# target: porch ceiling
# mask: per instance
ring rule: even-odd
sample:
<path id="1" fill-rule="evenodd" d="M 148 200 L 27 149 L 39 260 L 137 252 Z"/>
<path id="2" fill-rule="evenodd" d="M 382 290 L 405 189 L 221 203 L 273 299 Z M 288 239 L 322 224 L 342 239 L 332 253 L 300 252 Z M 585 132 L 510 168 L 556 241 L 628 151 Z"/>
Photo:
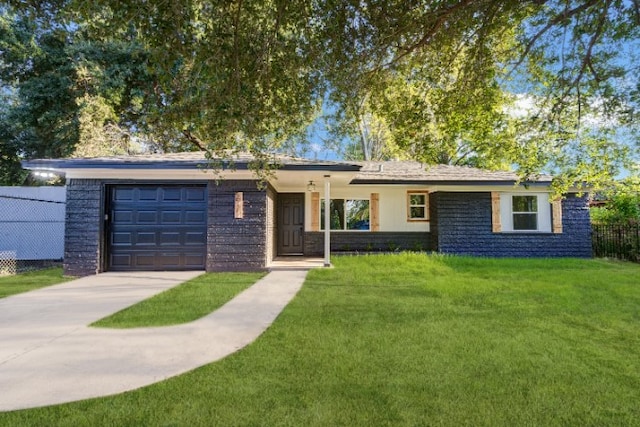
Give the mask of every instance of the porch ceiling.
<path id="1" fill-rule="evenodd" d="M 316 171 L 287 171 L 281 170 L 276 172 L 275 176 L 269 179 L 270 184 L 279 192 L 306 192 L 309 182 L 313 181 L 318 192 L 323 193 L 325 175 L 329 175 L 330 182 L 332 186 L 336 186 L 343 187 L 348 185 L 355 176 L 357 172 Z"/>

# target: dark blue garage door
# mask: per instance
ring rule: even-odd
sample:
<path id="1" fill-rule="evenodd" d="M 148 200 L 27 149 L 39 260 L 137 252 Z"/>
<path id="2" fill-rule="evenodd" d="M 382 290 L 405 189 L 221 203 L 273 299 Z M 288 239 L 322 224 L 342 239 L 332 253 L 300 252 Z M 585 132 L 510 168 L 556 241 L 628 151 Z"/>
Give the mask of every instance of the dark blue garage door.
<path id="1" fill-rule="evenodd" d="M 119 185 L 110 187 L 107 224 L 108 244 L 108 269 L 113 271 L 150 270 L 196 270 L 205 268 L 206 248 L 207 193 L 205 186 L 147 186 Z"/>

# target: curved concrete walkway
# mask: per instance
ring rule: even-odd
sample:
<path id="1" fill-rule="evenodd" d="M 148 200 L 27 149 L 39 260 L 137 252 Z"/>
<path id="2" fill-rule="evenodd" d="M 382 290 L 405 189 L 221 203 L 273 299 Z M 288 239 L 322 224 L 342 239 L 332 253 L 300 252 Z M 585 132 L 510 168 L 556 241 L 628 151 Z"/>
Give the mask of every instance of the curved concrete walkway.
<path id="1" fill-rule="evenodd" d="M 272 272 L 219 309 L 207 316 L 191 323 L 176 326 L 119 330 L 92 328 L 85 326 L 96 320 L 196 276 L 202 272 L 120 273 L 106 273 L 6 298 L 0 300 L 0 411 L 4 411 L 50 405 L 119 393 L 155 383 L 220 359 L 251 343 L 269 326 L 302 286 L 308 270 L 280 270 Z"/>

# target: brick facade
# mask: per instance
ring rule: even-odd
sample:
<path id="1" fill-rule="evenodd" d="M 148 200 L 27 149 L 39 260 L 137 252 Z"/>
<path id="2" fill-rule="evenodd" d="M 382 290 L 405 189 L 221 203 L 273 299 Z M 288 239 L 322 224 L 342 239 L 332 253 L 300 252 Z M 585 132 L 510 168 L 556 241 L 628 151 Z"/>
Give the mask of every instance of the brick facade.
<path id="1" fill-rule="evenodd" d="M 493 233 L 491 223 L 491 194 L 487 192 L 435 192 L 430 194 L 430 232 L 331 232 L 331 252 L 372 252 L 406 250 L 433 251 L 444 253 L 499 257 L 591 257 L 591 229 L 586 197 L 581 197 L 571 194 L 562 202 L 563 232 L 558 234 L 548 233 Z M 207 216 L 207 271 L 249 271 L 264 270 L 276 254 L 277 217 L 277 193 L 273 188 L 259 189 L 255 180 L 228 180 L 217 183 L 211 180 L 207 184 L 208 199 Z M 104 270 L 105 262 L 104 219 L 105 181 L 91 179 L 70 179 L 67 183 L 67 198 L 64 273 L 73 276 L 91 275 Z M 322 256 L 324 248 L 324 232 L 304 232 L 304 255 L 309 256 Z M 234 218 L 237 192 L 242 192 L 243 204 L 243 218 Z"/>
<path id="2" fill-rule="evenodd" d="M 331 232 L 331 252 L 350 252 L 354 251 L 363 252 L 379 252 L 402 250 L 427 251 L 431 250 L 431 233 L 425 232 Z M 306 232 L 304 238 L 305 256 L 323 256 L 324 252 L 324 232 Z"/>
<path id="3" fill-rule="evenodd" d="M 207 258 L 207 271 L 251 271 L 262 270 L 266 269 L 267 245 L 267 191 L 257 188 L 257 182 L 250 180 L 226 180 L 218 183 L 211 181 L 208 185 L 208 220 L 207 239 L 208 243 Z M 242 192 L 244 203 L 244 217 L 239 219 L 234 218 L 235 192 Z"/>
<path id="4" fill-rule="evenodd" d="M 466 193 L 446 192 L 437 192 L 430 195 L 430 214 L 433 250 L 443 253 L 498 257 L 591 257 L 591 229 L 586 197 L 578 197 L 571 193 L 562 203 L 563 232 L 558 234 L 548 233 L 518 233 L 510 232 L 496 233 L 492 232 L 491 213 L 491 194 L 487 192 L 470 192 Z"/>
<path id="5" fill-rule="evenodd" d="M 70 179 L 67 183 L 67 192 L 65 236 L 64 274 L 71 276 L 82 276 L 93 275 L 103 270 L 101 263 L 103 250 L 102 228 L 103 218 L 103 204 L 104 198 L 102 181 L 90 179 Z"/>

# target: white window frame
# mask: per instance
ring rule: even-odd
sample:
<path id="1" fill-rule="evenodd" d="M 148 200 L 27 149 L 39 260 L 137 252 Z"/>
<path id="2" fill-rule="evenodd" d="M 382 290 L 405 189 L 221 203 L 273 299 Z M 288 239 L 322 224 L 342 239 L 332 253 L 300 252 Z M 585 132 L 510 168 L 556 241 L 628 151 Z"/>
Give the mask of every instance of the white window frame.
<path id="1" fill-rule="evenodd" d="M 407 222 L 424 222 L 429 221 L 429 192 L 425 190 L 410 190 L 406 192 L 407 204 Z M 411 217 L 411 207 L 424 207 L 424 217 Z M 425 200 L 425 204 L 411 204 L 411 195 L 423 195 Z"/>
<path id="2" fill-rule="evenodd" d="M 500 216 L 502 228 L 502 232 L 519 233 L 552 233 L 551 205 L 548 193 L 515 192 L 500 193 Z M 513 211 L 513 196 L 533 196 L 537 197 L 537 228 L 534 230 L 515 230 L 513 223 L 514 213 L 519 213 Z"/>

